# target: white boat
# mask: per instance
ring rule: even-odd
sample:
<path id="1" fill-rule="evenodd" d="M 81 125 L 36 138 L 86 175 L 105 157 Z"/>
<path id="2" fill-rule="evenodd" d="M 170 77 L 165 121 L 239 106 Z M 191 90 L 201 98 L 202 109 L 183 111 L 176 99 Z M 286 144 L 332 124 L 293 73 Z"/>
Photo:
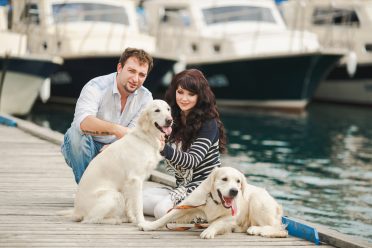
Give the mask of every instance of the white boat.
<path id="1" fill-rule="evenodd" d="M 282 10 L 288 24 L 293 27 L 314 32 L 318 34 L 320 42 L 323 47 L 335 47 L 344 48 L 349 51 L 348 56 L 345 56 L 339 66 L 332 70 L 326 80 L 321 83 L 315 95 L 316 99 L 325 101 L 334 102 L 367 105 L 372 106 L 372 0 L 308 0 L 306 1 L 290 1 L 282 3 Z"/>
<path id="2" fill-rule="evenodd" d="M 15 115 L 24 115 L 28 114 L 41 91 L 43 96 L 47 98 L 49 94 L 48 88 L 49 78 L 50 74 L 57 70 L 62 62 L 61 58 L 35 54 L 36 53 L 29 53 L 26 48 L 27 44 L 26 36 L 21 34 L 8 31 L 6 23 L 6 6 L 0 7 L 0 23 L 5 24 L 0 27 L 0 39 L 1 43 L 0 50 L 0 112 Z"/>
<path id="3" fill-rule="evenodd" d="M 315 33 L 288 30 L 273 0 L 153 0 L 145 2 L 144 7 L 150 21 L 149 31 L 156 37 L 158 53 L 162 53 L 180 60 L 179 68 L 199 68 L 205 73 L 220 105 L 252 106 L 270 108 L 280 108 L 296 110 L 303 110 L 311 99 L 318 84 L 341 57 L 343 53 L 335 52 L 326 52 L 321 50 Z"/>
<path id="4" fill-rule="evenodd" d="M 64 60 L 64 64 L 59 71 L 52 76 L 52 101 L 75 102 L 79 95 L 83 86 L 92 78 L 115 71 L 121 53 L 128 47 L 142 48 L 154 56 L 154 69 L 149 75 L 144 85 L 149 89 L 154 89 L 163 76 L 173 65 L 176 61 L 156 56 L 155 51 L 155 41 L 153 37 L 140 31 L 136 11 L 136 6 L 134 0 L 108 0 L 104 1 L 96 0 L 18 0 L 13 2 L 13 19 L 12 30 L 28 35 L 28 47 L 30 51 L 61 56 Z"/>

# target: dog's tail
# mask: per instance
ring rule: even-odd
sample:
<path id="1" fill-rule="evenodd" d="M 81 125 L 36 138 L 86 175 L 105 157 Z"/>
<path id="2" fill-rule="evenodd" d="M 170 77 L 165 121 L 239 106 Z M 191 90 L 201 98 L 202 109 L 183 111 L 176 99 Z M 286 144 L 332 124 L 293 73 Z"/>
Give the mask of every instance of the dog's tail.
<path id="1" fill-rule="evenodd" d="M 72 220 L 72 221 L 79 222 L 83 220 L 83 216 L 76 214 L 74 208 L 70 208 L 72 209 L 58 211 L 56 214 L 60 216 L 63 216 Z"/>

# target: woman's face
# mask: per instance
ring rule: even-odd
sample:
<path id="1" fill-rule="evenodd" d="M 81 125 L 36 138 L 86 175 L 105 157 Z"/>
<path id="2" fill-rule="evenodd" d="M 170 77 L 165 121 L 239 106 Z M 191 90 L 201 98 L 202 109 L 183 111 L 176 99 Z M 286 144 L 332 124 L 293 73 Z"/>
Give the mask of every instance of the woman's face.
<path id="1" fill-rule="evenodd" d="M 176 91 L 176 102 L 179 107 L 183 113 L 187 114 L 186 115 L 194 108 L 197 103 L 198 99 L 198 95 L 192 92 L 182 88 L 179 85 Z"/>

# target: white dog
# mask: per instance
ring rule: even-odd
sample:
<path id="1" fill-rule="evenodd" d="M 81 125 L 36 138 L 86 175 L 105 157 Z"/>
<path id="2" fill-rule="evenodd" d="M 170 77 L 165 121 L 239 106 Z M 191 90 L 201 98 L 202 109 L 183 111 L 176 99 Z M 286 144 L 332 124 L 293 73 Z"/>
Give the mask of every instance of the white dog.
<path id="1" fill-rule="evenodd" d="M 160 219 L 153 222 L 145 222 L 139 224 L 140 229 L 145 231 L 154 230 L 164 226 L 170 222 L 189 221 L 197 217 L 205 218 L 209 224 L 208 228 L 203 231 L 200 236 L 206 239 L 214 238 L 215 235 L 233 231 L 236 232 L 246 232 L 251 235 L 259 235 L 267 237 L 287 237 L 288 234 L 281 222 L 282 212 L 282 208 L 266 190 L 252 185 L 247 184 L 244 175 L 234 168 L 228 167 L 216 168 L 201 185 L 192 192 L 186 199 Z"/>
<path id="2" fill-rule="evenodd" d="M 161 100 L 154 100 L 141 113 L 135 128 L 121 139 L 113 143 L 95 157 L 91 162 L 84 173 L 78 187 L 73 210 L 70 214 L 74 221 L 81 221 L 85 223 L 95 223 L 118 224 L 125 222 L 139 223 L 144 222 L 142 195 L 142 188 L 144 180 L 148 177 L 161 159 L 160 150 L 162 147 L 161 141 L 162 136 L 170 134 L 173 121 L 172 119 L 169 105 L 165 102 Z"/>

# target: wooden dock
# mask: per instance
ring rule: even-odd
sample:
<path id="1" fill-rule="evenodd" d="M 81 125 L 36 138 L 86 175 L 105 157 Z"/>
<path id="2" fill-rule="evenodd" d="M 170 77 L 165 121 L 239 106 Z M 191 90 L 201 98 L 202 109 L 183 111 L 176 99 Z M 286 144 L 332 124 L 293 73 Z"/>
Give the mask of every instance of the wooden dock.
<path id="1" fill-rule="evenodd" d="M 198 231 L 186 231 L 182 232 L 170 231 L 141 232 L 134 224 L 108 225 L 83 224 L 70 221 L 56 215 L 57 211 L 68 209 L 73 206 L 73 197 L 76 187 L 71 170 L 65 163 L 60 151 L 61 134 L 54 132 L 20 120 L 16 119 L 19 128 L 0 125 L 0 247 L 178 247 L 235 247 L 317 247 L 312 243 L 298 238 L 292 237 L 281 239 L 273 239 L 246 235 L 237 233 L 218 236 L 211 240 L 200 240 Z M 322 244 L 324 248 L 334 246 Z M 33 136 L 30 132 L 38 136 Z"/>

